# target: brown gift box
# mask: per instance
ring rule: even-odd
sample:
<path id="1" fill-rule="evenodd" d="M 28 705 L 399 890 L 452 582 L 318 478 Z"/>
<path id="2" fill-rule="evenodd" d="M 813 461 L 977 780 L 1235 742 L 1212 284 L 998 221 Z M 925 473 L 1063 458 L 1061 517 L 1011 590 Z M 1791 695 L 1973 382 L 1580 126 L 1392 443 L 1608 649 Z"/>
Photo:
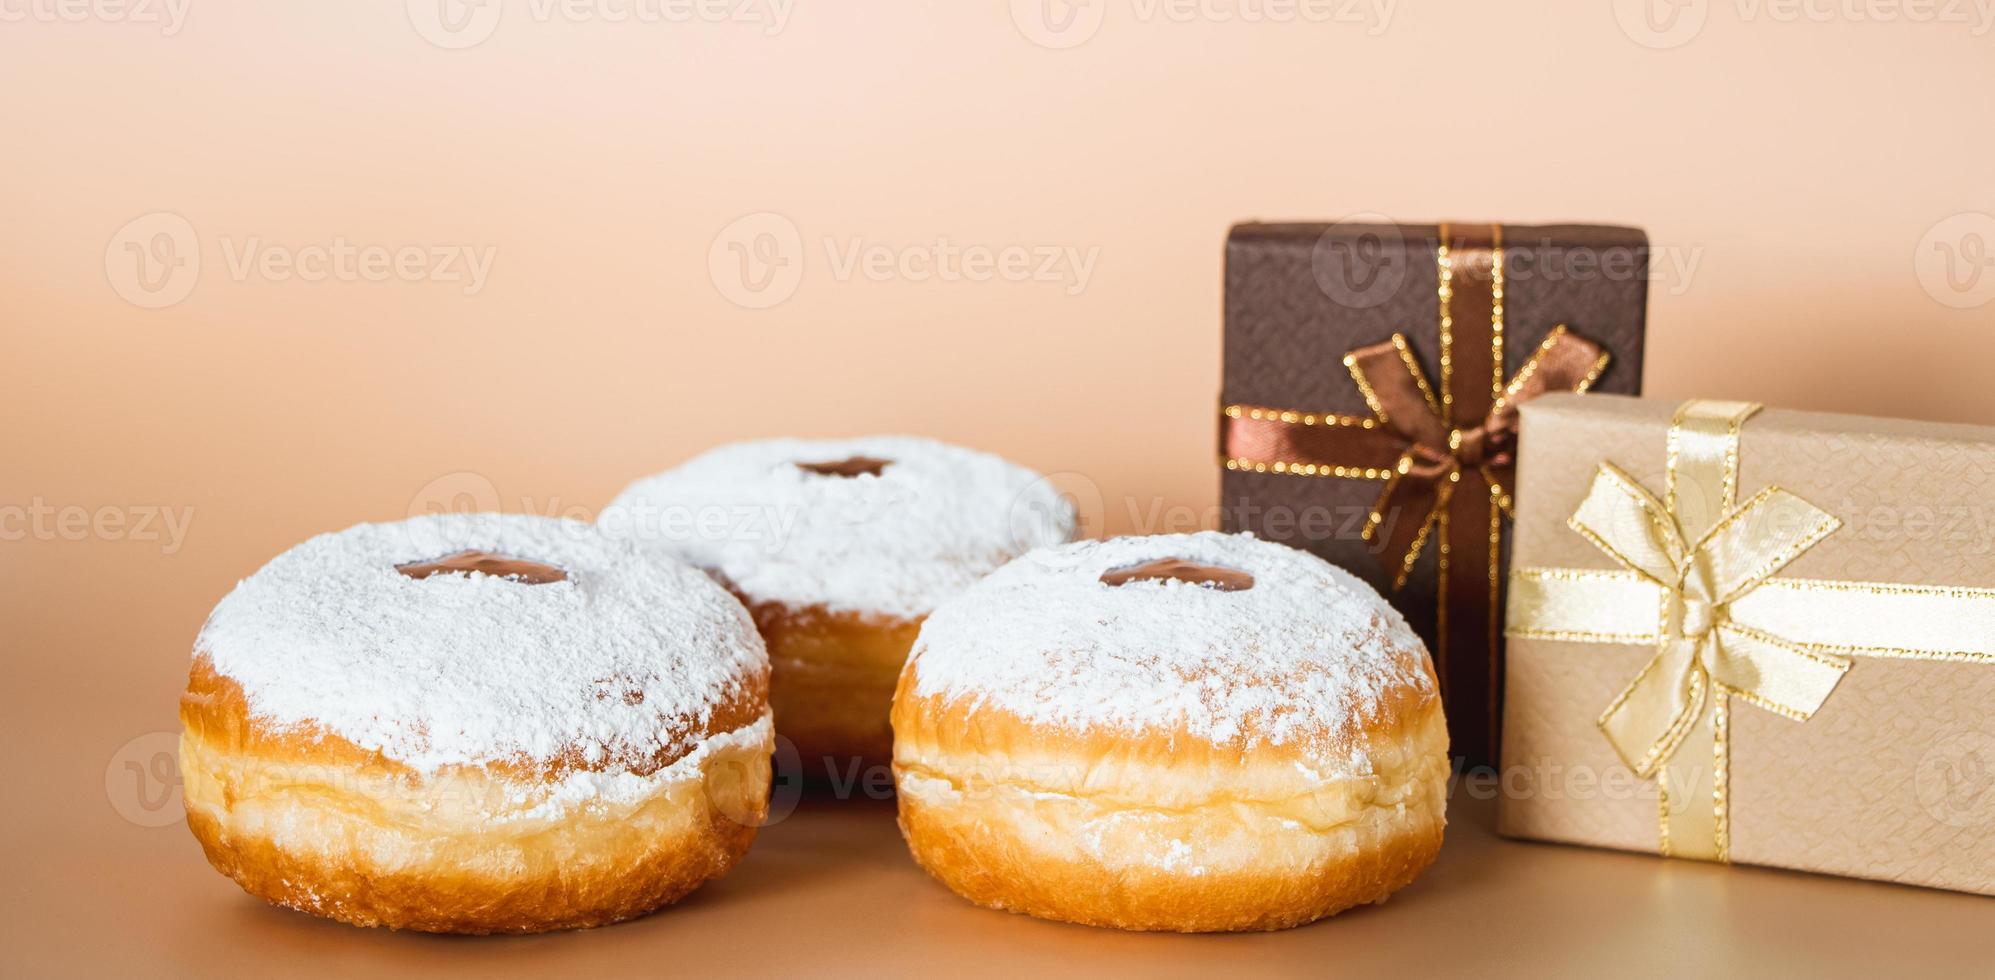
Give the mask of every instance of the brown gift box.
<path id="1" fill-rule="evenodd" d="M 1589 340 L 1609 356 L 1590 390 L 1638 394 L 1642 367 L 1648 259 L 1647 238 L 1639 229 L 1580 225 L 1248 224 L 1231 229 L 1225 273 L 1225 358 L 1221 434 L 1223 525 L 1310 551 L 1363 577 L 1403 612 L 1430 647 L 1443 690 L 1453 753 L 1473 764 L 1494 762 L 1499 718 L 1502 594 L 1506 545 L 1490 522 L 1508 523 L 1473 465 L 1458 504 L 1480 503 L 1483 509 L 1450 523 L 1451 533 L 1419 533 L 1436 509 L 1415 493 L 1391 498 L 1387 482 L 1402 447 L 1391 440 L 1355 453 L 1310 442 L 1325 434 L 1324 421 L 1375 422 L 1379 413 L 1345 364 L 1346 356 L 1367 347 L 1385 352 L 1384 368 L 1407 380 L 1387 344 L 1398 334 L 1435 399 L 1435 433 L 1444 440 L 1449 429 L 1472 429 L 1489 410 L 1496 378 L 1516 379 L 1558 325 L 1569 329 L 1573 347 Z M 1449 244 L 1449 300 L 1443 307 L 1441 243 Z M 1441 365 L 1444 307 L 1449 314 L 1449 373 Z M 1452 540 L 1450 575 L 1443 576 L 1442 542 Z"/>
<path id="2" fill-rule="evenodd" d="M 1637 776 L 1607 737 L 1607 710 L 1658 655 L 1656 642 L 1593 642 L 1583 636 L 1555 637 L 1558 615 L 1532 612 L 1531 580 L 1626 569 L 1579 529 L 1603 524 L 1580 514 L 1609 463 L 1662 501 L 1683 498 L 1679 509 L 1724 514 L 1734 509 L 1687 491 L 1665 497 L 1696 437 L 1672 432 L 1677 405 L 1653 400 L 1552 395 L 1524 407 L 1508 656 L 1500 830 L 1508 835 L 1669 854 L 1665 840 L 1689 818 L 1716 825 L 1716 852 L 1684 855 L 1995 894 L 1995 588 L 1995 522 L 1988 491 L 1995 483 L 1995 429 L 1771 410 L 1739 422 L 1732 457 L 1738 506 L 1775 487 L 1827 514 L 1824 534 L 1722 612 L 1684 618 L 1673 634 L 1665 598 L 1657 638 L 1683 634 L 1692 620 L 1754 627 L 1841 657 L 1849 666 L 1808 717 L 1786 716 L 1746 696 L 1718 697 L 1712 710 L 1720 737 L 1669 757 L 1669 766 L 1709 767 L 1708 789 L 1669 800 L 1671 782 Z M 1807 520 L 1761 522 L 1783 557 Z M 1771 604 L 1749 605 L 1760 592 L 1789 605 L 1783 625 L 1767 625 Z M 1600 609 L 1574 604 L 1565 616 L 1598 619 Z M 1915 604 L 1893 612 L 1875 602 Z"/>

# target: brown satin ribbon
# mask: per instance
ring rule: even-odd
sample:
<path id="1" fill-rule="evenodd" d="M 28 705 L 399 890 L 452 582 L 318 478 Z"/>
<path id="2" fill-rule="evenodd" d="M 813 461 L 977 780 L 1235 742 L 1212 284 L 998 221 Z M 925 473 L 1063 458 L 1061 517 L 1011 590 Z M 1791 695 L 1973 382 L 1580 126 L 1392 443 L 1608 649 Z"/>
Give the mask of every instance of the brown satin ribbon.
<path id="1" fill-rule="evenodd" d="M 1439 387 L 1430 387 L 1403 335 L 1350 352 L 1343 361 L 1374 414 L 1370 418 L 1235 405 L 1225 406 L 1222 419 L 1222 449 L 1228 468 L 1386 481 L 1363 532 L 1396 589 L 1403 585 L 1430 534 L 1438 539 L 1436 658 L 1444 674 L 1449 647 L 1488 648 L 1492 675 L 1489 688 L 1493 702 L 1503 582 L 1498 567 L 1502 516 L 1510 509 L 1518 405 L 1548 391 L 1585 391 L 1605 368 L 1609 357 L 1598 344 L 1560 325 L 1553 328 L 1509 383 L 1502 378 L 1504 337 L 1501 230 L 1494 225 L 1463 232 L 1443 225 L 1437 259 L 1440 269 Z M 1487 601 L 1459 605 L 1451 617 L 1449 596 L 1483 595 Z"/>
<path id="2" fill-rule="evenodd" d="M 1559 326 L 1551 332 L 1527 367 L 1493 398 L 1486 390 L 1458 390 L 1452 406 L 1458 418 L 1464 405 L 1470 406 L 1468 418 L 1480 412 L 1480 421 L 1468 428 L 1451 427 L 1443 406 L 1435 404 L 1403 337 L 1354 351 L 1345 359 L 1355 376 L 1362 376 L 1383 426 L 1393 434 L 1397 456 L 1386 479 L 1388 484 L 1373 512 L 1381 519 L 1396 511 L 1426 516 L 1424 521 L 1391 521 L 1377 557 L 1398 586 L 1402 585 L 1431 523 L 1444 518 L 1467 529 L 1488 526 L 1490 506 L 1467 506 L 1477 498 L 1507 513 L 1513 483 L 1518 405 L 1550 390 L 1583 390 L 1595 378 L 1605 356 L 1597 344 Z M 1486 564 L 1449 538 L 1451 553 L 1465 557 L 1472 571 Z M 1465 473 L 1482 481 L 1483 491 L 1460 486 Z"/>

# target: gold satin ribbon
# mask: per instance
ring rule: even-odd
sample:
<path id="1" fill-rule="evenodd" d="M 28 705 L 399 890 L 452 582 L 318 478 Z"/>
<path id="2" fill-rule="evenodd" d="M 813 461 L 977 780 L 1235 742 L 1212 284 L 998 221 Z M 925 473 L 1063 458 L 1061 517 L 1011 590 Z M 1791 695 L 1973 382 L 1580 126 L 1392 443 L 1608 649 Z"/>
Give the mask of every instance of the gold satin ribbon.
<path id="1" fill-rule="evenodd" d="M 1841 521 L 1785 489 L 1769 486 L 1740 504 L 1738 486 L 1739 431 L 1760 406 L 1739 402 L 1691 401 L 1679 408 L 1668 435 L 1666 495 L 1661 501 L 1613 464 L 1604 462 L 1568 525 L 1622 566 L 1623 571 L 1523 568 L 1512 571 L 1508 636 L 1519 638 L 1655 646 L 1656 653 L 1603 712 L 1597 725 L 1636 775 L 1661 780 L 1660 847 L 1665 855 L 1729 861 L 1729 710 L 1733 698 L 1801 722 L 1811 718 L 1860 656 L 1960 660 L 1995 663 L 1995 590 L 1774 578 L 1777 572 L 1841 526 Z"/>

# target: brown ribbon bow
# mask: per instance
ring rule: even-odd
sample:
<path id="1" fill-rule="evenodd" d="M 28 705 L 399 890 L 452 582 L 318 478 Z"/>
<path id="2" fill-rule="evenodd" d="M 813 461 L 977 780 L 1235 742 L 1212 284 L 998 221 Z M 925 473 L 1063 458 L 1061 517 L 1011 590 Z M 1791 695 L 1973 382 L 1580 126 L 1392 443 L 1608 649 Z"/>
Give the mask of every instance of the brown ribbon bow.
<path id="1" fill-rule="evenodd" d="M 1485 497 L 1504 512 L 1509 511 L 1518 405 L 1551 390 L 1584 391 L 1597 376 L 1608 358 L 1598 344 L 1558 325 L 1546 337 L 1532 357 L 1494 400 L 1477 425 L 1453 428 L 1403 336 L 1352 351 L 1343 360 L 1374 413 L 1370 419 L 1228 405 L 1223 424 L 1228 465 L 1246 465 L 1302 475 L 1381 479 L 1387 484 L 1369 516 L 1364 535 L 1375 542 L 1382 528 L 1385 536 L 1376 556 L 1397 587 L 1403 584 L 1432 526 L 1445 514 L 1475 527 L 1488 521 L 1465 521 L 1455 504 Z M 1488 489 L 1488 494 L 1458 494 L 1463 473 L 1476 474 Z M 1421 516 L 1417 521 L 1395 519 L 1402 512 Z"/>
<path id="2" fill-rule="evenodd" d="M 1518 405 L 1550 390 L 1585 390 L 1604 365 L 1605 356 L 1599 345 L 1560 326 L 1553 328 L 1531 358 L 1472 427 L 1451 427 L 1446 409 L 1436 400 L 1403 336 L 1351 352 L 1344 360 L 1383 428 L 1398 437 L 1398 454 L 1364 534 L 1375 543 L 1382 527 L 1385 535 L 1377 557 L 1397 587 L 1402 586 L 1432 526 L 1447 512 L 1452 522 L 1476 528 L 1488 523 L 1490 505 L 1508 514 L 1514 473 Z M 1480 477 L 1487 493 L 1461 492 L 1464 473 Z M 1419 515 L 1419 520 L 1391 519 L 1400 514 Z"/>
<path id="3" fill-rule="evenodd" d="M 1226 405 L 1221 426 L 1226 467 L 1312 476 L 1383 480 L 1386 484 L 1368 516 L 1364 534 L 1396 589 L 1404 585 L 1432 530 L 1441 529 L 1436 656 L 1444 664 L 1449 642 L 1487 644 L 1493 659 L 1499 637 L 1501 516 L 1510 508 L 1518 405 L 1549 391 L 1585 391 L 1603 372 L 1609 357 L 1600 345 L 1560 325 L 1553 327 L 1511 380 L 1502 378 L 1504 334 L 1500 228 L 1457 233 L 1444 227 L 1438 250 L 1441 386 L 1431 388 L 1403 335 L 1349 352 L 1343 361 L 1373 414 L 1369 418 L 1240 405 Z M 1450 595 L 1487 595 L 1476 616 L 1448 616 Z M 1458 343 L 1456 329 L 1470 324 L 1483 326 Z M 1464 480 L 1480 481 L 1481 489 L 1464 489 Z"/>

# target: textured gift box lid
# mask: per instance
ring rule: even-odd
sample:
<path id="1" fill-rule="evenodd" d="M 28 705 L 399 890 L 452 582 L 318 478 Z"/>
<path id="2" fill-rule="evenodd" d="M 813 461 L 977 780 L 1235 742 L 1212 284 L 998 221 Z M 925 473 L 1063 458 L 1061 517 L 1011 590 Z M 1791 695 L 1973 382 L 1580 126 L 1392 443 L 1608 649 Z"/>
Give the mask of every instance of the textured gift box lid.
<path id="1" fill-rule="evenodd" d="M 1802 723 L 1736 702 L 1731 715 L 1731 856 L 1737 861 L 1995 894 L 1995 665 L 1860 657 L 1819 713 Z M 1778 484 L 1843 520 L 1845 526 L 1801 555 L 1780 577 L 1983 587 L 1995 586 L 1995 429 L 1767 409 L 1745 424 L 1740 443 L 1740 496 Z M 1653 654 L 1653 648 L 1512 638 L 1509 647 L 1503 760 L 1511 784 L 1503 796 L 1499 829 L 1505 834 L 1643 851 L 1657 848 L 1658 816 L 1654 785 L 1634 778 L 1595 725 L 1599 714 Z M 1602 461 L 1611 461 L 1656 493 L 1665 485 L 1665 441 L 1675 402 L 1557 394 L 1524 408 L 1513 567 L 1615 568 L 1605 555 L 1565 525 Z"/>
<path id="2" fill-rule="evenodd" d="M 1231 229 L 1226 251 L 1224 397 L 1227 401 L 1357 415 L 1371 414 L 1341 362 L 1354 347 L 1381 342 L 1397 331 L 1417 339 L 1415 354 L 1430 382 L 1440 377 L 1433 339 L 1438 333 L 1438 273 L 1433 252 L 1441 230 L 1435 225 L 1246 223 Z M 1505 350 L 1505 377 L 1515 375 L 1547 330 L 1561 322 L 1605 345 L 1615 357 L 1596 390 L 1637 390 L 1641 378 L 1647 289 L 1648 239 L 1641 229 L 1607 225 L 1503 225 L 1508 274 L 1504 317 L 1514 335 Z"/>

